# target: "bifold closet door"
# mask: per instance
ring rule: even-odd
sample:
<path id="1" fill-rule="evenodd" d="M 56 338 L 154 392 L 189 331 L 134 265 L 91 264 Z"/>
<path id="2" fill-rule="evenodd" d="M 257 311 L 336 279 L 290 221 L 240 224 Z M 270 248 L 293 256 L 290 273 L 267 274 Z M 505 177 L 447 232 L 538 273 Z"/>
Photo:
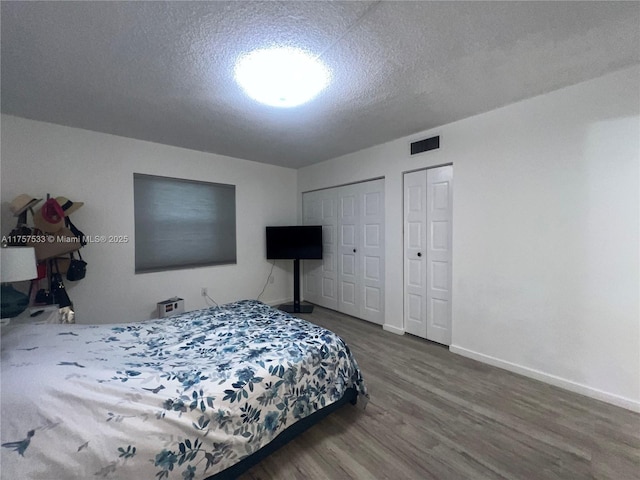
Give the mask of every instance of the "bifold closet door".
<path id="1" fill-rule="evenodd" d="M 453 169 L 451 165 L 408 173 L 404 175 L 404 242 L 405 260 L 404 264 L 405 292 L 405 331 L 446 345 L 451 344 L 451 299 L 452 193 Z"/>
<path id="2" fill-rule="evenodd" d="M 427 338 L 426 311 L 426 230 L 426 191 L 427 179 L 425 170 L 424 170 L 404 174 L 404 253 L 405 257 L 404 266 L 404 327 L 406 332 L 423 338 Z"/>
<path id="3" fill-rule="evenodd" d="M 384 323 L 384 180 L 376 180 L 346 186 L 338 188 L 338 308 L 341 312 L 380 324 Z"/>
<path id="4" fill-rule="evenodd" d="M 384 180 L 380 179 L 317 191 L 303 193 L 303 224 L 319 224 L 323 226 L 323 261 L 304 260 L 304 300 L 379 324 L 384 323 Z"/>
<path id="5" fill-rule="evenodd" d="M 315 304 L 336 310 L 338 309 L 337 288 L 337 258 L 336 254 L 337 244 L 337 200 L 335 192 L 330 190 L 321 190 L 313 192 L 305 193 L 303 197 L 303 225 L 322 225 L 323 235 L 323 260 L 303 260 L 303 295 L 304 299 Z"/>
<path id="6" fill-rule="evenodd" d="M 362 277 L 360 289 L 362 297 L 360 314 L 360 318 L 382 325 L 384 321 L 384 289 L 385 259 L 384 240 L 385 236 L 384 221 L 384 180 L 374 180 L 376 181 L 365 182 L 360 185 L 361 204 L 360 221 L 359 226 L 361 234 L 360 249 L 360 257 Z"/>
<path id="7" fill-rule="evenodd" d="M 357 252 L 360 247 L 360 199 L 359 184 L 356 184 L 338 188 L 338 305 L 341 312 L 354 316 L 359 316 L 361 303 L 360 286 L 362 282 L 362 275 L 360 261 L 361 253 Z"/>

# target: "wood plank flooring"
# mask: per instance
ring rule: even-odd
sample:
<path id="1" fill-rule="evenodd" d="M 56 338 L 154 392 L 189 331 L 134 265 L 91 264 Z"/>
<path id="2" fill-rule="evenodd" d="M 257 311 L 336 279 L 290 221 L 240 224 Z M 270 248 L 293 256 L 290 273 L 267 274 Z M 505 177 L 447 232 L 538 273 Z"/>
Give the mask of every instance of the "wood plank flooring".
<path id="1" fill-rule="evenodd" d="M 314 313 L 299 316 L 338 333 L 349 344 L 362 370 L 371 398 L 365 410 L 347 404 L 244 474 L 241 480 L 292 479 L 545 479 L 587 479 L 640 480 L 640 415 L 632 412 L 450 353 L 446 348 L 409 335 L 399 336 L 383 331 L 379 326 L 316 306 Z"/>

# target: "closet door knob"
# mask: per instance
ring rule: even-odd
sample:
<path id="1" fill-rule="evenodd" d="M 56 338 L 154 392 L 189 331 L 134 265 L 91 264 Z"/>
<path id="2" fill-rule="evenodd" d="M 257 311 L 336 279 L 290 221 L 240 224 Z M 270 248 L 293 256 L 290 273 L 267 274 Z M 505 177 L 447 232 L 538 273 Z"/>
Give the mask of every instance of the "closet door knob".
<path id="1" fill-rule="evenodd" d="M 417 255 L 419 257 L 423 256 L 422 255 L 421 252 L 418 252 Z"/>
<path id="2" fill-rule="evenodd" d="M 356 249 L 354 247 L 353 252 L 354 253 L 356 253 Z"/>

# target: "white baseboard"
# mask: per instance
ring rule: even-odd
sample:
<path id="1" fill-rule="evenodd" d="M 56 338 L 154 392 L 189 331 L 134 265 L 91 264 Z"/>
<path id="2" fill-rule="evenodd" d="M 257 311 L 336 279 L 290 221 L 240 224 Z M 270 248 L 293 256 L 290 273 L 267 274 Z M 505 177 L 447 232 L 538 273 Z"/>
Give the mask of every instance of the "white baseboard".
<path id="1" fill-rule="evenodd" d="M 603 391 L 550 374 L 506 361 L 454 345 L 449 346 L 451 352 L 497 367 L 516 373 L 574 392 L 621 407 L 636 412 L 640 412 L 640 401 L 638 401 Z"/>
<path id="2" fill-rule="evenodd" d="M 404 329 L 400 328 L 387 324 L 383 324 L 383 330 L 399 335 L 404 335 L 405 332 Z"/>

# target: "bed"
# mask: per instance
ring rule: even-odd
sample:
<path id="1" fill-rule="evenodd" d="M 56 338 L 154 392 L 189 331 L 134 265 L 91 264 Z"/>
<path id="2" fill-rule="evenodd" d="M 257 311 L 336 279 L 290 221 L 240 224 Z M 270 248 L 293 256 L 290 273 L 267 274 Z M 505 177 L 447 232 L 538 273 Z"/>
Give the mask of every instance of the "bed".
<path id="1" fill-rule="evenodd" d="M 358 365 L 345 342 L 334 333 L 251 299 L 159 320 L 105 325 L 9 325 L 2 328 L 1 391 L 1 452 L 2 478 L 43 479 L 103 478 L 140 479 L 208 479 L 235 478 L 274 449 L 323 416 L 346 402 L 365 404 L 368 396 Z"/>

